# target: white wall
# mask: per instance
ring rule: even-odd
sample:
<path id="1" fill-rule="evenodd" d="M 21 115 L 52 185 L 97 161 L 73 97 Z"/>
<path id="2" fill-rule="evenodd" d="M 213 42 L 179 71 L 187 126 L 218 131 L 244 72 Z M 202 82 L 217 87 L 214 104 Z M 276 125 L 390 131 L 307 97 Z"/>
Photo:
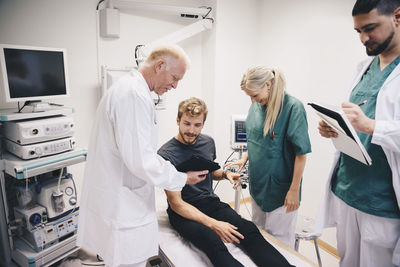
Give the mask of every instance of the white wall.
<path id="1" fill-rule="evenodd" d="M 222 164 L 230 152 L 230 114 L 246 114 L 250 103 L 249 98 L 240 90 L 239 85 L 242 74 L 250 66 L 261 64 L 279 68 L 285 72 L 289 92 L 306 103 L 312 100 L 337 104 L 346 99 L 347 90 L 357 62 L 364 57 L 364 51 L 353 28 L 351 10 L 354 1 L 342 0 L 305 0 L 301 1 L 289 0 L 276 1 L 272 0 L 180 0 L 170 1 L 165 0 L 156 2 L 197 7 L 205 5 L 214 7 L 214 29 L 180 43 L 192 59 L 192 66 L 176 90 L 167 93 L 167 109 L 158 113 L 160 124 L 160 145 L 176 134 L 177 130 L 175 120 L 178 102 L 192 95 L 203 98 L 209 106 L 209 114 L 204 131 L 215 138 L 217 146 L 217 160 Z M 97 31 L 96 0 L 72 0 L 68 1 L 54 0 L 0 0 L 0 43 L 4 43 L 67 48 L 71 90 L 71 99 L 56 101 L 75 108 L 76 134 L 78 145 L 87 147 L 91 126 L 100 93 L 98 66 L 103 64 L 116 67 L 133 65 L 135 44 L 150 42 L 188 24 L 191 20 L 137 11 L 121 12 L 121 37 L 117 39 L 106 39 L 98 37 Z M 333 148 L 329 141 L 321 138 L 316 131 L 318 119 L 308 107 L 309 129 L 313 152 L 309 155 L 303 181 L 303 199 L 300 213 L 315 218 L 332 158 Z M 226 182 L 218 186 L 217 193 L 226 201 L 233 201 L 233 192 Z M 335 244 L 333 232 L 327 238 L 330 243 Z M 83 168 L 83 164 L 76 168 L 80 178 Z"/>

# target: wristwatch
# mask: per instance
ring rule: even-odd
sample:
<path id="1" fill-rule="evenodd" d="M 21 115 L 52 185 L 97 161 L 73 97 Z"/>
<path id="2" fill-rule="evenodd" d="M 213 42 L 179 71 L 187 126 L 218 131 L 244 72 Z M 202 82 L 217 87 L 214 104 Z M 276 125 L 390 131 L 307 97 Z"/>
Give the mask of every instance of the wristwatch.
<path id="1" fill-rule="evenodd" d="M 227 176 L 226 171 L 223 170 L 222 173 L 222 177 L 223 179 L 227 179 Z"/>

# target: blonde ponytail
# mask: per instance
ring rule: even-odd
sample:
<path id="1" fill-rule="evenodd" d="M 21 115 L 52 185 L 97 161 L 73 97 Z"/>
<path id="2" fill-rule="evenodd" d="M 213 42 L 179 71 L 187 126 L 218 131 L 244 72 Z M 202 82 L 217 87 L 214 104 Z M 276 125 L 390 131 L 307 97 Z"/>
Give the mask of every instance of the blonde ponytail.
<path id="1" fill-rule="evenodd" d="M 265 116 L 263 133 L 264 137 L 273 129 L 274 125 L 283 105 L 284 100 L 286 83 L 284 78 L 283 73 L 278 70 L 264 67 L 262 66 L 256 66 L 258 67 L 249 68 L 243 76 L 241 83 L 241 89 L 244 90 L 245 89 L 253 91 L 257 91 L 263 88 L 267 81 L 271 81 L 271 86 L 269 94 L 268 101 L 266 105 L 266 112 Z"/>

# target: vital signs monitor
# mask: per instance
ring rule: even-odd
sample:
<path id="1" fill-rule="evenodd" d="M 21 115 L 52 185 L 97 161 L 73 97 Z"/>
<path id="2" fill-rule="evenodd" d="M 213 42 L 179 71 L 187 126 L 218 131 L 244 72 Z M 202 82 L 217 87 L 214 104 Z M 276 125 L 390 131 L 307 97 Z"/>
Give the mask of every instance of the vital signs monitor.
<path id="1" fill-rule="evenodd" d="M 231 118 L 231 147 L 233 150 L 246 149 L 247 149 L 247 145 L 246 128 L 245 124 L 246 120 L 246 115 L 232 115 Z"/>

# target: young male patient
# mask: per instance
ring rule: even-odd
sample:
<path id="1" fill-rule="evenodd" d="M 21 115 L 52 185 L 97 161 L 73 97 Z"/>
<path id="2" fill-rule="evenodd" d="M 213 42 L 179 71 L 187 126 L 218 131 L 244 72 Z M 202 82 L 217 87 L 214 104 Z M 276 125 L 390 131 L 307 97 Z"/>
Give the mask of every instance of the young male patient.
<path id="1" fill-rule="evenodd" d="M 239 174 L 219 169 L 207 175 L 205 180 L 195 185 L 185 185 L 181 192 L 166 191 L 169 204 L 167 211 L 171 225 L 180 235 L 191 242 L 206 254 L 214 266 L 244 266 L 232 256 L 224 243 L 237 242 L 257 266 L 291 266 L 283 256 L 270 244 L 265 240 L 255 225 L 251 222 L 242 218 L 227 204 L 219 200 L 218 196 L 213 193 L 212 184 L 213 179 L 218 180 L 227 179 L 234 184 L 234 188 L 240 185 L 240 178 Z M 210 137 L 201 133 L 208 111 L 204 102 L 196 98 L 191 98 L 180 102 L 178 110 L 177 123 L 179 127 L 178 135 L 170 140 L 161 147 L 158 152 L 161 156 L 176 166 L 195 155 L 210 160 L 214 161 L 216 157 L 215 141 Z"/>

